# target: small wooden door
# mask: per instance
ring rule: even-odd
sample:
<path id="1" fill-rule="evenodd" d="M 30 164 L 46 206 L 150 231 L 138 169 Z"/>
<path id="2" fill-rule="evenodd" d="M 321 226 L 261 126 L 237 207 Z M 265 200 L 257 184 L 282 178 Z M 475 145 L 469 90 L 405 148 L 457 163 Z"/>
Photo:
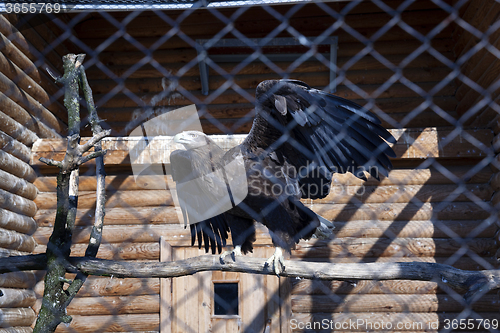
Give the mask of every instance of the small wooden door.
<path id="1" fill-rule="evenodd" d="M 284 313 L 289 311 L 288 299 L 280 291 L 280 283 L 285 284 L 285 278 L 278 278 L 277 276 L 215 271 L 213 272 L 202 272 L 189 276 L 173 278 L 171 282 L 170 308 L 171 332 L 194 332 L 231 333 L 235 332 L 254 333 L 279 333 L 288 331 L 289 323 L 283 321 L 289 317 Z M 215 284 L 237 285 L 238 290 L 237 313 L 220 315 L 215 313 Z M 172 248 L 172 260 L 178 260 L 203 255 L 203 251 L 192 247 Z M 274 251 L 274 247 L 262 246 L 254 248 L 254 252 L 250 256 L 262 258 L 270 257 Z M 166 297 L 162 296 L 162 302 L 166 301 Z"/>

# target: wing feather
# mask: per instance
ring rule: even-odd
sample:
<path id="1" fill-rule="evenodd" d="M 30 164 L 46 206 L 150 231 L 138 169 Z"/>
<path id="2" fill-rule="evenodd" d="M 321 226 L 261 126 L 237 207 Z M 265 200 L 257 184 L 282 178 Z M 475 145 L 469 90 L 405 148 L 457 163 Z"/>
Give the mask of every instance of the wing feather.
<path id="1" fill-rule="evenodd" d="M 267 115 L 271 115 L 287 128 L 291 121 L 295 123 L 289 134 L 300 145 L 285 143 L 277 148 L 278 152 L 297 168 L 309 167 L 309 174 L 299 180 L 300 184 L 322 184 L 330 181 L 333 172 L 343 173 L 350 172 L 359 178 L 367 180 L 363 171 L 368 171 L 374 177 L 379 179 L 379 174 L 386 176 L 393 165 L 388 157 L 395 157 L 395 153 L 388 143 L 396 143 L 395 139 L 386 129 L 382 127 L 380 119 L 372 112 L 351 101 L 310 87 L 305 83 L 295 80 L 263 81 L 257 89 L 258 112 L 267 113 L 261 118 L 269 119 Z M 328 193 L 314 194 L 302 191 L 302 197 L 319 198 L 325 197 Z M 251 130 L 250 135 L 263 132 Z M 316 172 L 322 168 L 328 172 Z"/>

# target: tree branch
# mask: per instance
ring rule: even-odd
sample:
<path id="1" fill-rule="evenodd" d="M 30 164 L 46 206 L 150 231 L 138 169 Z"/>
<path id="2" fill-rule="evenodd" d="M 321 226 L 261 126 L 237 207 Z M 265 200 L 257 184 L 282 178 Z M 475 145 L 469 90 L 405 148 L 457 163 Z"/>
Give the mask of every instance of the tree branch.
<path id="1" fill-rule="evenodd" d="M 469 271 L 458 269 L 448 265 L 433 263 L 411 262 L 379 263 L 348 263 L 336 264 L 285 260 L 285 269 L 281 276 L 286 277 L 325 280 L 407 280 L 434 281 L 465 293 L 464 298 L 468 304 L 472 303 L 489 290 L 500 289 L 500 270 Z M 68 272 L 102 276 L 111 276 L 121 278 L 169 278 L 190 275 L 204 271 L 226 271 L 270 275 L 274 275 L 274 270 L 264 265 L 266 258 L 237 257 L 237 261 L 227 260 L 223 265 L 217 255 L 204 255 L 183 260 L 168 262 L 130 262 L 116 261 L 83 257 L 70 257 L 66 267 Z M 47 261 L 42 255 L 0 258 L 0 273 L 16 270 L 24 270 L 41 269 L 42 263 Z"/>

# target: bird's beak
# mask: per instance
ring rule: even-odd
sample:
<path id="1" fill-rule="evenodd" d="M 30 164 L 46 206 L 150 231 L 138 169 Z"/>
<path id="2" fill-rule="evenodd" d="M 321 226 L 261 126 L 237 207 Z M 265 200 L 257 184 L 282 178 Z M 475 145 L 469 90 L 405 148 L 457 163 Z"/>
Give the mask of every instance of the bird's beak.
<path id="1" fill-rule="evenodd" d="M 182 133 L 179 133 L 175 135 L 173 139 L 174 142 L 177 143 L 182 143 Z"/>

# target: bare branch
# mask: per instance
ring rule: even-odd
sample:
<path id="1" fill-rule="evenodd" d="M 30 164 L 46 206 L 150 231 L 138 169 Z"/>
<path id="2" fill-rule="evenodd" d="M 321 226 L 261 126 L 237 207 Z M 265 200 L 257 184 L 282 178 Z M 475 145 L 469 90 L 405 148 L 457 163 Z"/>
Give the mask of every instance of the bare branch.
<path id="1" fill-rule="evenodd" d="M 105 155 L 107 151 L 105 150 L 101 150 L 103 151 L 96 151 L 84 156 L 80 157 L 78 160 L 77 164 L 80 165 L 85 163 L 92 159 L 96 158 L 100 156 L 104 156 Z"/>
<path id="2" fill-rule="evenodd" d="M 95 133 L 92 138 L 89 139 L 85 144 L 81 145 L 79 149 L 82 153 L 88 151 L 104 138 L 110 135 L 111 134 L 111 130 L 107 130 L 97 133 Z"/>
<path id="3" fill-rule="evenodd" d="M 52 159 L 49 159 L 44 157 L 40 157 L 39 160 L 44 163 L 50 166 L 55 166 L 59 168 L 62 168 L 63 164 L 61 161 L 57 161 Z"/>
<path id="4" fill-rule="evenodd" d="M 458 269 L 448 265 L 433 263 L 411 262 L 379 263 L 350 263 L 336 264 L 285 260 L 285 271 L 280 275 L 286 277 L 325 280 L 406 280 L 435 281 L 460 291 L 466 291 L 464 298 L 468 305 L 479 299 L 482 294 L 494 289 L 500 289 L 500 270 L 469 271 Z M 167 278 L 190 275 L 204 271 L 226 271 L 270 275 L 274 275 L 274 270 L 270 269 L 264 265 L 266 258 L 237 257 L 237 261 L 226 260 L 222 265 L 218 255 L 204 255 L 174 262 L 130 262 L 116 261 L 83 257 L 70 257 L 66 268 L 69 272 L 103 276 L 111 276 L 121 278 L 144 278 L 148 277 Z M 18 270 L 42 269 L 42 264 L 47 260 L 41 255 L 0 258 L 0 273 Z"/>

